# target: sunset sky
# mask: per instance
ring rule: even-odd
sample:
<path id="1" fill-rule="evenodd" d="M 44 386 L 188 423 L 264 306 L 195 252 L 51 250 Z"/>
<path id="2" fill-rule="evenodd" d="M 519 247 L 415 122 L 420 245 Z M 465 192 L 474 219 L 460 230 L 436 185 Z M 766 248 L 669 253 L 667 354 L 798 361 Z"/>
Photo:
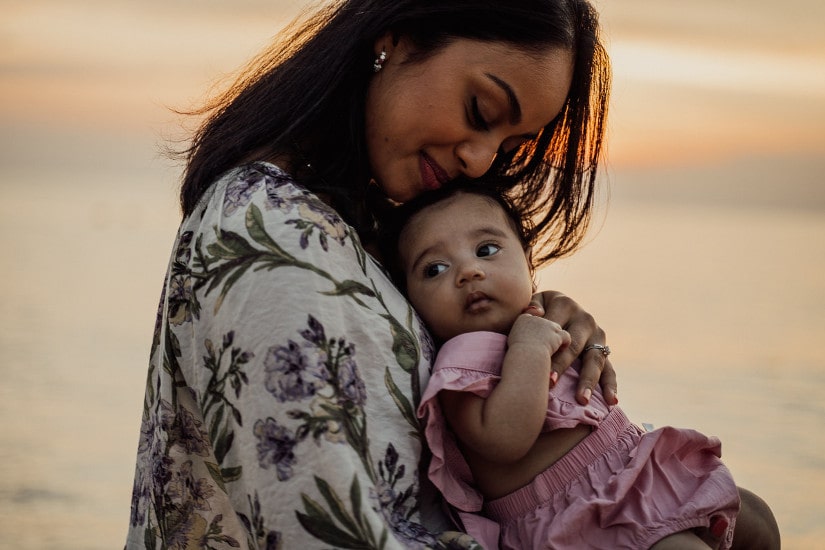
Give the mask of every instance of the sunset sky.
<path id="1" fill-rule="evenodd" d="M 613 168 L 703 164 L 736 157 L 824 157 L 825 148 L 825 4 L 817 0 L 760 1 L 598 0 L 607 43 L 614 62 L 615 84 L 611 116 L 610 161 Z M 66 137 L 73 134 L 96 145 L 95 136 L 110 147 L 122 139 L 124 154 L 137 143 L 148 145 L 174 118 L 164 107 L 189 107 L 220 77 L 229 74 L 269 41 L 269 37 L 308 2 L 295 0 L 237 0 L 232 2 L 167 0 L 132 2 L 121 0 L 0 0 L 0 124 L 5 142 L 0 160 L 16 164 L 42 158 L 44 148 L 51 149 L 52 161 L 77 163 L 78 141 Z M 65 144 L 67 151 L 53 151 Z"/>

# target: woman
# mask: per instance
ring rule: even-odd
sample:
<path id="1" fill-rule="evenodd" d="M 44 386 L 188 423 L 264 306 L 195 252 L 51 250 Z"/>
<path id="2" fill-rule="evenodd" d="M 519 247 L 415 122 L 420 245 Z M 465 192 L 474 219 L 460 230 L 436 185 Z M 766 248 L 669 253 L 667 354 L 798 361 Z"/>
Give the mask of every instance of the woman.
<path id="1" fill-rule="evenodd" d="M 308 547 L 391 548 L 473 543 L 448 528 L 419 472 L 426 469 L 415 410 L 429 372 L 432 344 L 413 311 L 369 253 L 383 206 L 462 179 L 495 172 L 536 220 L 541 245 L 538 264 L 574 250 L 587 226 L 603 132 L 609 83 L 608 63 L 597 37 L 597 17 L 585 0 L 522 0 L 505 2 L 469 0 L 337 1 L 289 34 L 251 66 L 243 80 L 199 114 L 208 115 L 187 152 L 181 202 L 184 213 L 162 295 L 149 367 L 127 548 L 277 548 L 281 542 Z M 590 315 L 560 293 L 536 296 L 549 318 L 566 327 L 574 342 L 554 359 L 554 369 L 561 372 L 588 345 L 606 343 Z M 578 399 L 585 402 L 599 378 L 607 400 L 616 401 L 615 374 L 602 354 L 587 354 Z"/>

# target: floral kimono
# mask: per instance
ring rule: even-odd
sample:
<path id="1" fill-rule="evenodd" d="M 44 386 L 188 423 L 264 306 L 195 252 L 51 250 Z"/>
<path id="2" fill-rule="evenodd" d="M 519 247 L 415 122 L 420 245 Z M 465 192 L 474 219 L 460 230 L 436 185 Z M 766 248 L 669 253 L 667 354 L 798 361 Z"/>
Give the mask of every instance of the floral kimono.
<path id="1" fill-rule="evenodd" d="M 151 352 L 126 548 L 216 549 L 233 548 L 469 548 L 477 545 L 464 534 L 446 531 L 438 513 L 424 514 L 436 507 L 421 476 L 422 439 L 415 410 L 429 373 L 433 345 L 412 309 L 359 242 L 357 235 L 335 212 L 273 164 L 256 163 L 233 170 L 218 181 L 181 225 L 165 282 Z"/>

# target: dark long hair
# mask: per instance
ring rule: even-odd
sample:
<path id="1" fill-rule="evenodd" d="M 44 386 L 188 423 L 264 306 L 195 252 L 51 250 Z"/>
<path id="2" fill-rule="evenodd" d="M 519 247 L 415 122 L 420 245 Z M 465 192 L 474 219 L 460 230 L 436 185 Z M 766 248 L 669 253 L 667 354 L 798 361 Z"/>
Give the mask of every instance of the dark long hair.
<path id="1" fill-rule="evenodd" d="M 207 116 L 182 155 L 186 162 L 180 196 L 183 215 L 189 215 L 218 176 L 245 161 L 273 158 L 280 154 L 311 163 L 313 168 L 295 174 L 310 190 L 327 194 L 338 211 L 368 242 L 373 235 L 377 203 L 369 185 L 370 175 L 364 135 L 366 90 L 372 74 L 374 40 L 387 32 L 409 39 L 416 49 L 415 61 L 428 58 L 456 38 L 506 42 L 527 51 L 539 52 L 551 47 L 566 47 L 576 54 L 571 90 L 560 114 L 536 138 L 507 155 L 498 155 L 490 171 L 497 186 L 507 190 L 519 209 L 535 222 L 538 264 L 570 253 L 580 243 L 589 221 L 594 196 L 596 169 L 600 160 L 610 82 L 609 60 L 599 40 L 598 16 L 587 0 L 332 0 L 312 16 L 285 29 L 279 41 L 253 61 L 238 80 L 225 93 L 192 114 Z"/>

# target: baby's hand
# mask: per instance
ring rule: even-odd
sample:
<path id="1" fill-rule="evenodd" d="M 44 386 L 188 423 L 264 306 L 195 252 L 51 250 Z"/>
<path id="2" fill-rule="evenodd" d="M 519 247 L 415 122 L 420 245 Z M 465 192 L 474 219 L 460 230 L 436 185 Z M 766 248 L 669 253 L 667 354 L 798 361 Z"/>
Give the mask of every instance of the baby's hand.
<path id="1" fill-rule="evenodd" d="M 508 336 L 508 347 L 512 348 L 515 346 L 540 348 L 547 354 L 548 366 L 553 354 L 565 346 L 570 344 L 571 338 L 568 332 L 563 329 L 559 324 L 532 313 L 529 308 L 515 320 Z"/>

